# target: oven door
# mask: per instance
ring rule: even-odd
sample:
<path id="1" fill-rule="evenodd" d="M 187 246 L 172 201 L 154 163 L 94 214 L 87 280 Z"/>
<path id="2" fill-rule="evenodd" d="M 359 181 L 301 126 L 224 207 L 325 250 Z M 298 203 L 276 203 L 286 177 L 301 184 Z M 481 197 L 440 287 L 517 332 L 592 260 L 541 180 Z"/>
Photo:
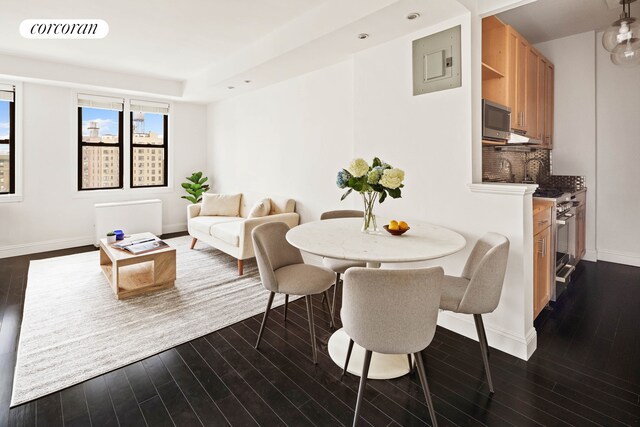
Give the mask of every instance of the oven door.
<path id="1" fill-rule="evenodd" d="M 575 231 L 574 227 L 575 213 L 572 208 L 570 211 L 556 218 L 556 281 L 562 283 L 568 283 L 571 274 L 575 268 L 573 265 L 573 242 L 574 238 L 572 235 Z"/>

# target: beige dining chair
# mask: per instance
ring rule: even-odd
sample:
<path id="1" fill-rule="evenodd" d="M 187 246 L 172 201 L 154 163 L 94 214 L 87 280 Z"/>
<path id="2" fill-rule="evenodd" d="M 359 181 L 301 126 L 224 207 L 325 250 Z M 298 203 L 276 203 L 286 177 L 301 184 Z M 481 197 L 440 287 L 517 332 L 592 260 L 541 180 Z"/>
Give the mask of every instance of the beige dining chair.
<path id="1" fill-rule="evenodd" d="M 317 365 L 317 354 L 311 295 L 324 293 L 327 298 L 327 305 L 331 319 L 333 319 L 328 302 L 328 290 L 333 284 L 334 276 L 332 272 L 324 268 L 305 264 L 300 250 L 288 243 L 285 237 L 290 228 L 287 224 L 280 222 L 273 222 L 260 225 L 253 230 L 252 235 L 257 263 L 261 280 L 264 287 L 270 292 L 266 308 L 259 332 L 255 348 L 258 349 L 272 304 L 276 293 L 285 294 L 287 303 L 289 295 L 301 295 L 305 297 L 311 339 L 313 363 Z"/>
<path id="2" fill-rule="evenodd" d="M 335 312 L 337 291 L 340 281 L 341 274 L 344 274 L 348 268 L 355 267 L 366 267 L 366 262 L 346 260 L 324 257 L 323 260 L 323 265 L 327 268 L 335 272 L 336 276 L 333 292 L 333 299 L 331 303 L 331 311 L 335 316 Z M 364 218 L 364 212 L 359 210 L 334 210 L 322 213 L 320 217 L 321 220 L 337 219 L 342 218 Z M 333 319 L 333 323 L 335 324 L 335 319 Z"/>
<path id="3" fill-rule="evenodd" d="M 355 427 L 359 416 L 369 368 L 373 352 L 388 354 L 413 354 L 427 403 L 432 423 L 437 426 L 434 408 L 429 390 L 422 351 L 430 345 L 435 333 L 444 272 L 441 267 L 435 267 L 419 269 L 404 269 L 384 270 L 354 267 L 346 271 L 343 284 L 343 301 L 341 315 L 344 330 L 350 338 L 343 374 L 346 373 L 354 342 L 365 348 L 365 355 L 353 422 Z"/>
<path id="4" fill-rule="evenodd" d="M 483 322 L 482 315 L 493 312 L 498 306 L 503 286 L 509 251 L 509 240 L 503 235 L 496 233 L 487 233 L 476 243 L 465 265 L 461 277 L 457 277 L 445 275 L 444 280 L 440 308 L 457 313 L 464 313 L 473 315 L 480 346 L 490 393 L 494 394 L 494 390 L 489 365 L 489 349 Z"/>

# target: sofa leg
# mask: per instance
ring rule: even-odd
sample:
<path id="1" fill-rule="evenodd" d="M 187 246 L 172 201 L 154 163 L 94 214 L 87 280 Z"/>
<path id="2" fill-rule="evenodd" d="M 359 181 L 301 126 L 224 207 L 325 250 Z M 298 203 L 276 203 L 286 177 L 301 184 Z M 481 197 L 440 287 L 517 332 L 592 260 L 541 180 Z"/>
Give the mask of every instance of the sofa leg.
<path id="1" fill-rule="evenodd" d="M 238 269 L 238 275 L 241 276 L 243 275 L 243 260 L 239 260 L 237 261 Z"/>
<path id="2" fill-rule="evenodd" d="M 197 238 L 194 237 L 192 240 L 191 246 L 190 249 L 194 249 L 195 246 L 197 241 Z"/>

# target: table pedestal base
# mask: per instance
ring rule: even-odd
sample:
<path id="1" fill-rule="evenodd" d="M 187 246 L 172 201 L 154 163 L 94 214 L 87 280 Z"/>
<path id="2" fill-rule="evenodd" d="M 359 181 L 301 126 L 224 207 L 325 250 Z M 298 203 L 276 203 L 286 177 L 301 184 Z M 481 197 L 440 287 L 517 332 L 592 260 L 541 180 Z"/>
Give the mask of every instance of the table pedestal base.
<path id="1" fill-rule="evenodd" d="M 409 367 L 407 355 L 393 355 L 373 353 L 370 367 L 368 375 L 368 379 L 390 379 L 400 377 L 409 373 Z M 333 361 L 343 369 L 350 338 L 342 328 L 333 333 L 328 342 L 328 348 L 329 354 Z M 354 343 L 352 352 L 347 372 L 357 376 L 361 376 L 365 350 L 364 348 Z"/>

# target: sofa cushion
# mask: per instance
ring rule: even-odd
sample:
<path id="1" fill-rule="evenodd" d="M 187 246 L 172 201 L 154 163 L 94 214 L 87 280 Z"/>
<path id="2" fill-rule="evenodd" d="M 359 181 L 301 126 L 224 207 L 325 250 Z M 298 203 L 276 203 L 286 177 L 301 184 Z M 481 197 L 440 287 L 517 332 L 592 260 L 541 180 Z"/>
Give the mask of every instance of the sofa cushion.
<path id="1" fill-rule="evenodd" d="M 216 238 L 221 240 L 224 242 L 237 247 L 239 246 L 239 236 L 243 221 L 239 221 L 227 222 L 223 223 L 214 225 L 211 228 L 211 235 Z"/>
<path id="2" fill-rule="evenodd" d="M 231 217 L 239 215 L 241 194 L 209 194 L 205 193 L 203 196 L 202 205 L 200 215 L 207 216 L 224 216 Z"/>
<path id="3" fill-rule="evenodd" d="M 295 200 L 290 198 L 274 196 L 270 198 L 271 202 L 271 210 L 270 214 L 291 213 L 295 211 Z"/>
<path id="4" fill-rule="evenodd" d="M 269 215 L 271 208 L 271 203 L 270 199 L 266 198 L 256 202 L 249 213 L 248 218 L 252 218 L 263 217 Z"/>
<path id="5" fill-rule="evenodd" d="M 199 217 L 192 218 L 189 222 L 189 226 L 194 230 L 207 235 L 212 235 L 211 230 L 212 226 L 224 223 L 231 222 L 239 222 L 243 221 L 243 218 L 237 217 L 211 216 L 197 216 Z"/>

